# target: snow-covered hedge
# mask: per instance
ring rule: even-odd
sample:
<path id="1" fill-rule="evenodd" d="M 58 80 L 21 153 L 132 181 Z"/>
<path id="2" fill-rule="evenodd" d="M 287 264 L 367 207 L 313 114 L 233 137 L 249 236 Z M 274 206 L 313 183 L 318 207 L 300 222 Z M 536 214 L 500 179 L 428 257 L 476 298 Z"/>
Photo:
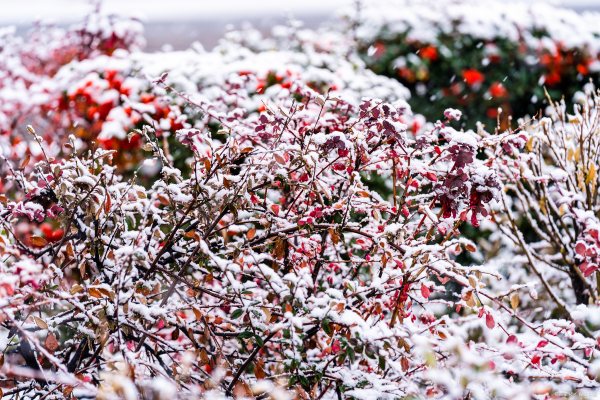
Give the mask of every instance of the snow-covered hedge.
<path id="1" fill-rule="evenodd" d="M 105 44 L 72 43 L 72 37 L 79 38 L 79 25 L 67 30 L 54 29 L 48 44 L 35 43 L 40 32 L 34 30 L 26 40 L 7 33 L 5 49 L 6 65 L 0 78 L 0 97 L 2 101 L 0 117 L 0 131 L 5 142 L 4 155 L 20 159 L 26 151 L 40 152 L 34 148 L 27 150 L 24 142 L 15 154 L 9 141 L 20 140 L 25 124 L 34 124 L 49 143 L 49 155 L 61 154 L 60 146 L 71 133 L 89 144 L 93 141 L 105 149 L 123 150 L 114 160 L 125 169 L 136 168 L 144 158 L 140 150 L 140 135 L 127 136 L 133 129 L 148 124 L 154 127 L 157 138 L 168 140 L 178 129 L 194 127 L 202 128 L 215 119 L 198 109 L 198 105 L 218 98 L 219 109 L 210 109 L 222 117 L 241 118 L 265 109 L 271 101 L 296 95 L 299 102 L 298 83 L 304 83 L 320 94 L 342 95 L 356 106 L 364 95 L 390 101 L 409 98 L 409 91 L 399 83 L 368 71 L 357 55 L 347 60 L 325 48 L 315 35 L 307 36 L 308 32 L 286 32 L 277 43 L 271 43 L 253 31 L 245 32 L 243 43 L 233 32 L 214 51 L 206 52 L 201 47 L 179 52 L 143 53 L 132 44 L 143 41 L 137 36 L 138 25 L 132 24 L 129 31 L 124 20 L 115 26 L 104 24 L 103 36 L 132 38 L 124 46 L 104 52 Z M 36 70 L 27 66 L 30 59 L 45 60 L 46 69 Z M 151 81 L 167 73 L 165 80 L 170 89 L 158 88 Z M 175 148 L 177 158 L 186 158 L 187 152 Z M 24 42 L 33 43 L 30 50 L 23 51 Z M 418 119 L 414 129 L 420 129 L 422 118 Z M 250 43 L 260 44 L 260 48 L 252 47 Z M 337 41 L 340 36 L 332 33 Z M 115 18 L 103 18 L 111 22 Z"/>
<path id="2" fill-rule="evenodd" d="M 412 106 L 428 117 L 435 116 L 449 106 L 463 110 L 469 124 L 474 125 L 476 121 L 486 122 L 489 128 L 495 127 L 498 116 L 498 107 L 502 108 L 504 116 L 500 116 L 502 128 L 508 127 L 508 117 L 535 116 L 545 103 L 544 86 L 555 99 L 564 95 L 569 102 L 585 81 L 600 79 L 600 13 L 580 13 L 543 3 L 539 3 L 490 0 L 486 1 L 467 0 L 458 2 L 453 0 L 429 1 L 399 0 L 376 0 L 362 3 L 358 11 L 347 13 L 354 29 L 360 51 L 371 68 L 378 73 L 398 79 L 412 91 Z"/>
<path id="3" fill-rule="evenodd" d="M 265 38 L 250 30 L 230 33 L 216 49 L 148 54 L 135 49 L 141 41 L 136 23 L 93 17 L 103 29 L 47 30 L 45 46 L 30 45 L 7 32 L 0 71 L 1 175 L 0 218 L 0 391 L 9 398 L 189 399 L 194 398 L 445 398 L 510 399 L 592 397 L 600 385 L 597 306 L 597 226 L 596 215 L 598 99 L 591 95 L 574 117 L 558 105 L 552 117 L 518 130 L 494 134 L 460 130 L 462 111 L 445 108 L 436 122 L 427 124 L 406 105 L 407 89 L 396 81 L 370 72 L 352 50 L 352 39 L 337 32 L 312 32 L 294 27 L 276 30 L 274 38 Z M 44 59 L 52 48 L 48 71 L 31 68 L 27 57 Z M 492 232 L 476 244 L 464 235 L 482 226 Z M 486 263 L 465 263 L 483 257 Z"/>

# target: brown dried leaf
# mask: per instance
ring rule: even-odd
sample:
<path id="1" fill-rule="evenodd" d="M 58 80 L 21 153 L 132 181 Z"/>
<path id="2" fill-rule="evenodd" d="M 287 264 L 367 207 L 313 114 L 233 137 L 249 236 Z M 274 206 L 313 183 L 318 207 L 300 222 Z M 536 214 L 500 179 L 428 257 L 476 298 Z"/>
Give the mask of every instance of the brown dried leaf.
<path id="1" fill-rule="evenodd" d="M 260 360 L 255 363 L 255 365 L 254 372 L 257 379 L 264 379 L 266 376 L 266 374 L 262 366 L 263 363 Z"/>
<path id="2" fill-rule="evenodd" d="M 98 298 L 103 298 L 103 294 L 101 293 L 99 289 L 93 287 L 88 289 L 88 293 L 91 297 Z"/>
<path id="3" fill-rule="evenodd" d="M 275 154 L 274 157 L 278 164 L 285 165 L 286 162 L 284 157 L 278 154 Z"/>
<path id="4" fill-rule="evenodd" d="M 401 366 L 403 371 L 407 371 L 409 368 L 409 362 L 407 358 L 406 357 L 402 357 L 401 360 Z"/>
<path id="5" fill-rule="evenodd" d="M 43 247 L 47 245 L 48 244 L 47 240 L 42 237 L 36 235 L 32 235 L 30 239 L 32 244 L 37 247 Z"/>
<path id="6" fill-rule="evenodd" d="M 44 345 L 48 351 L 49 350 L 53 354 L 59 346 L 59 344 L 54 334 L 50 332 L 47 336 L 45 340 Z"/>
<path id="7" fill-rule="evenodd" d="M 283 259 L 285 255 L 285 245 L 286 241 L 283 239 L 277 239 L 276 244 L 275 242 L 274 254 L 277 259 Z"/>
<path id="8" fill-rule="evenodd" d="M 192 310 L 196 319 L 196 321 L 201 321 L 202 319 L 202 314 L 200 310 L 194 307 L 192 307 Z"/>
<path id="9" fill-rule="evenodd" d="M 111 201 L 111 197 L 108 195 L 107 194 L 104 204 L 104 210 L 107 215 L 110 211 L 112 203 Z"/>
<path id="10" fill-rule="evenodd" d="M 20 165 L 20 169 L 22 169 L 26 167 L 29 164 L 30 160 L 30 154 L 28 153 L 25 158 L 21 163 Z"/>
<path id="11" fill-rule="evenodd" d="M 74 256 L 74 252 L 73 247 L 71 242 L 68 242 L 66 246 L 66 254 L 69 258 L 73 258 Z"/>

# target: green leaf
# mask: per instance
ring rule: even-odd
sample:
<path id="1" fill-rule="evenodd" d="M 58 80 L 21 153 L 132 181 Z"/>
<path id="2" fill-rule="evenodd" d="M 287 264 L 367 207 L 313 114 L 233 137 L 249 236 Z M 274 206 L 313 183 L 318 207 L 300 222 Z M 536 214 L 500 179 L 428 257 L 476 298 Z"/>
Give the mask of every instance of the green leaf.
<path id="1" fill-rule="evenodd" d="M 253 336 L 254 334 L 250 331 L 243 331 L 245 332 L 241 332 L 238 336 L 239 339 L 247 339 Z"/>
<path id="2" fill-rule="evenodd" d="M 333 330 L 331 326 L 330 320 L 327 318 L 326 318 L 322 320 L 321 325 L 324 331 L 327 335 L 331 337 L 333 334 Z"/>
<path id="3" fill-rule="evenodd" d="M 379 367 L 381 370 L 385 370 L 386 366 L 386 361 L 384 357 L 382 356 L 380 356 L 378 362 Z"/>
<path id="4" fill-rule="evenodd" d="M 348 346 L 346 349 L 346 353 L 348 356 L 348 357 L 352 363 L 355 361 L 355 351 L 352 347 Z"/>
<path id="5" fill-rule="evenodd" d="M 299 380 L 302 386 L 307 388 L 308 386 L 309 388 L 309 382 L 307 378 L 303 376 L 299 376 Z"/>
<path id="6" fill-rule="evenodd" d="M 233 319 L 236 319 L 240 317 L 244 313 L 243 309 L 235 309 L 231 315 L 232 320 Z"/>

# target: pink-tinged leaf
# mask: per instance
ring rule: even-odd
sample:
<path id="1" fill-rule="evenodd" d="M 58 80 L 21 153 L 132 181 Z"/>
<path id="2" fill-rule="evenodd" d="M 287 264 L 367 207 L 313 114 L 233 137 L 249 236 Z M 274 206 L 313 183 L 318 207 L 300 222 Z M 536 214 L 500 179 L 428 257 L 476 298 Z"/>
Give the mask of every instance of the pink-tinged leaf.
<path id="1" fill-rule="evenodd" d="M 594 264 L 590 264 L 584 263 L 586 266 L 584 269 L 582 264 L 581 268 L 583 273 L 585 277 L 589 277 L 591 275 L 597 270 L 598 270 L 598 265 Z"/>
<path id="2" fill-rule="evenodd" d="M 405 205 L 403 206 L 402 207 L 401 212 L 404 217 L 406 218 L 410 215 L 408 207 Z"/>
<path id="3" fill-rule="evenodd" d="M 493 316 L 489 313 L 487 313 L 486 318 L 486 325 L 489 329 L 493 329 L 495 326 L 495 322 Z"/>
<path id="4" fill-rule="evenodd" d="M 334 354 L 339 352 L 341 350 L 340 341 L 336 339 L 335 339 L 332 344 L 331 346 L 331 350 Z"/>
<path id="5" fill-rule="evenodd" d="M 506 341 L 507 344 L 517 344 L 518 342 L 516 335 L 509 335 L 509 336 Z"/>
<path id="6" fill-rule="evenodd" d="M 478 317 L 481 318 L 483 315 L 485 311 L 484 308 L 480 308 L 480 309 L 478 313 Z"/>
<path id="7" fill-rule="evenodd" d="M 431 293 L 431 290 L 424 284 L 422 284 L 421 287 L 421 295 L 426 299 L 428 299 Z"/>
<path id="8" fill-rule="evenodd" d="M 577 243 L 575 247 L 575 251 L 578 255 L 583 256 L 585 256 L 586 248 L 585 244 L 584 244 L 580 242 L 578 243 Z"/>

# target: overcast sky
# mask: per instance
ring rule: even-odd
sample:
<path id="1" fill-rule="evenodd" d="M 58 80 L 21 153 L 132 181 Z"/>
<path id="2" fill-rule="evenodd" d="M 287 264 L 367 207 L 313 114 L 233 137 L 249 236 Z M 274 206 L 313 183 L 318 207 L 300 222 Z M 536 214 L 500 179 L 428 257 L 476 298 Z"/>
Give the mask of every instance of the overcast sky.
<path id="1" fill-rule="evenodd" d="M 133 16 L 142 20 L 146 24 L 145 34 L 148 43 L 147 50 L 157 50 L 167 43 L 178 49 L 185 48 L 195 41 L 199 41 L 207 48 L 213 47 L 226 31 L 229 24 L 239 26 L 245 21 L 264 31 L 268 31 L 272 25 L 284 23 L 291 17 L 304 21 L 308 27 L 314 27 L 335 16 L 341 9 L 352 6 L 356 0 L 103 0 L 102 7 L 105 12 Z M 95 0 L 0 0 L 0 26 L 11 25 L 18 25 L 21 31 L 37 20 L 62 24 L 79 21 L 92 9 Z M 548 0 L 554 3 L 562 4 L 579 9 L 594 9 L 600 11 L 600 0 Z"/>
<path id="2" fill-rule="evenodd" d="M 291 15 L 298 17 L 317 14 L 323 16 L 334 13 L 342 7 L 351 5 L 354 0 L 105 0 L 103 6 L 108 11 L 117 11 L 139 17 L 148 22 L 161 22 L 184 19 L 189 20 L 203 20 L 247 17 L 253 19 L 268 16 L 283 17 Z M 36 19 L 52 20 L 55 22 L 62 23 L 80 19 L 90 8 L 91 1 L 87 0 L 0 0 L 0 24 L 29 24 Z M 557 2 L 577 7 L 600 6 L 600 0 L 561 0 Z"/>

